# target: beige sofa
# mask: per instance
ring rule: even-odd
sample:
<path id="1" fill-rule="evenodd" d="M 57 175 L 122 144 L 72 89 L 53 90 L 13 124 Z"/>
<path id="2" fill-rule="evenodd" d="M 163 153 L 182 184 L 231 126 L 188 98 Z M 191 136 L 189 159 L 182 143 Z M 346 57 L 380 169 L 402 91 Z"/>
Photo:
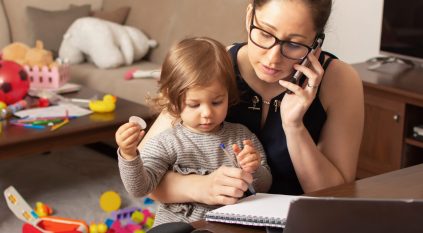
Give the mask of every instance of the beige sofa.
<path id="1" fill-rule="evenodd" d="M 28 20 L 25 12 L 27 6 L 32 6 L 48 10 L 68 9 L 70 4 L 80 5 L 90 3 L 93 9 L 112 10 L 127 5 L 131 9 L 125 24 L 139 28 L 151 38 L 156 40 L 159 46 L 151 51 L 147 58 L 132 65 L 113 69 L 102 70 L 88 63 L 71 66 L 71 81 L 85 85 L 105 93 L 110 93 L 138 103 L 145 103 L 145 97 L 147 93 L 155 93 L 157 89 L 157 81 L 152 79 L 144 79 L 124 80 L 123 75 L 129 70 L 134 68 L 147 69 L 159 68 L 170 46 L 174 43 L 184 38 L 194 36 L 208 36 L 216 39 L 226 45 L 246 40 L 245 15 L 248 0 L 118 0 L 18 0 L 0 0 L 0 48 L 12 41 L 23 41 L 28 40 L 24 33 L 30 30 Z"/>

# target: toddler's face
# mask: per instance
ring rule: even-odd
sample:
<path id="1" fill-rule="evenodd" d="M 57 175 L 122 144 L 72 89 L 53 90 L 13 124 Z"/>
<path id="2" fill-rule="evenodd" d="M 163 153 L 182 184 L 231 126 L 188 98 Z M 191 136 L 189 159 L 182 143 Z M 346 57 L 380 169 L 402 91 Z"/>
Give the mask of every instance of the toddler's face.
<path id="1" fill-rule="evenodd" d="M 226 116 L 228 108 L 228 94 L 226 88 L 216 80 L 206 87 L 196 87 L 189 89 L 186 93 L 185 99 L 181 114 L 181 119 L 185 127 L 195 132 L 212 132 L 217 131 L 224 120 Z"/>

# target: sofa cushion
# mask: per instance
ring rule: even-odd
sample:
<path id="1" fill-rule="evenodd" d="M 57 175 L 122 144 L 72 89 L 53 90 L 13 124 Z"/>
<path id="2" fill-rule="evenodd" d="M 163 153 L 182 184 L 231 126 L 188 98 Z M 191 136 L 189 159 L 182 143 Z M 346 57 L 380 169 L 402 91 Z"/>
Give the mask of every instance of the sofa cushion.
<path id="1" fill-rule="evenodd" d="M 12 41 L 17 41 L 25 43 L 30 46 L 34 46 L 35 42 L 31 39 L 34 38 L 26 10 L 27 6 L 37 7 L 46 10 L 61 10 L 68 9 L 70 4 L 81 5 L 90 4 L 92 10 L 96 10 L 101 9 L 103 0 L 37 0 L 3 0 L 4 5 L 7 15 L 11 29 Z"/>
<path id="2" fill-rule="evenodd" d="M 129 13 L 130 9 L 130 7 L 128 7 L 122 6 L 124 7 L 120 7 L 114 10 L 106 11 L 105 10 L 99 11 L 94 11 L 90 14 L 94 17 L 113 22 L 123 25 L 125 22 Z"/>
<path id="3" fill-rule="evenodd" d="M 70 82 L 81 84 L 102 92 L 116 95 L 122 98 L 142 104 L 147 104 L 146 99 L 147 95 L 153 96 L 157 93 L 158 87 L 158 83 L 156 79 L 139 79 L 125 80 L 124 76 L 127 71 L 137 68 L 146 70 L 159 69 L 161 65 L 154 63 L 145 61 L 141 61 L 130 66 L 121 67 L 112 69 L 99 69 L 95 67 L 95 65 L 88 63 L 79 64 L 70 66 L 70 73 L 72 74 Z"/>
<path id="4" fill-rule="evenodd" d="M 131 12 L 127 20 L 127 25 L 134 26 L 140 28 L 150 37 L 158 41 L 158 47 L 153 49 L 150 57 L 151 61 L 158 63 L 162 62 L 170 46 L 178 41 L 187 37 L 198 36 L 207 36 L 215 39 L 226 45 L 241 41 L 246 41 L 247 37 L 245 22 L 246 8 L 249 1 L 243 0 L 159 0 L 153 1 L 149 0 L 139 0 L 135 1 L 131 1 Z"/>
<path id="5" fill-rule="evenodd" d="M 0 1 L 0 41 L 0 50 L 10 43 L 11 42 L 9 28 L 8 22 L 4 9 L 2 1 Z"/>
<path id="6" fill-rule="evenodd" d="M 118 0 L 120 1 L 112 0 L 103 0 L 103 5 L 102 10 L 108 11 L 113 10 L 119 8 L 123 6 L 131 6 L 131 2 L 134 0 Z M 137 9 L 132 9 L 135 10 L 130 12 L 137 12 Z"/>
<path id="7" fill-rule="evenodd" d="M 118 7 L 110 8 L 105 8 L 104 3 L 103 6 L 101 10 L 95 10 L 90 13 L 90 16 L 109 21 L 119 24 L 123 25 L 126 21 L 127 18 L 130 11 L 130 7 L 126 5 L 118 5 Z M 70 8 L 77 7 L 77 6 L 71 3 Z"/>
<path id="8" fill-rule="evenodd" d="M 44 48 L 51 51 L 55 57 L 57 57 L 58 51 L 64 35 L 69 27 L 76 19 L 89 16 L 91 11 L 91 5 L 84 5 L 82 6 L 73 7 L 67 10 L 51 11 L 44 10 L 33 7 L 27 7 L 28 18 L 29 18 L 31 27 L 33 30 L 33 41 L 37 40 L 41 40 L 44 44 Z"/>

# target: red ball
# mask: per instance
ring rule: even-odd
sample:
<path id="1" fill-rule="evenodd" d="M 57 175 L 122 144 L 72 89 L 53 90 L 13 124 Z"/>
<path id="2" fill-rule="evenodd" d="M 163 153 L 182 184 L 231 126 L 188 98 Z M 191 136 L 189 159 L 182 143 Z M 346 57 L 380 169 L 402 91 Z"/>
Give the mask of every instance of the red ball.
<path id="1" fill-rule="evenodd" d="M 24 98 L 28 91 L 30 84 L 28 79 L 28 75 L 24 68 L 20 65 L 14 62 L 10 61 L 2 60 L 0 63 L 0 101 L 2 101 L 9 105 L 14 103 Z"/>

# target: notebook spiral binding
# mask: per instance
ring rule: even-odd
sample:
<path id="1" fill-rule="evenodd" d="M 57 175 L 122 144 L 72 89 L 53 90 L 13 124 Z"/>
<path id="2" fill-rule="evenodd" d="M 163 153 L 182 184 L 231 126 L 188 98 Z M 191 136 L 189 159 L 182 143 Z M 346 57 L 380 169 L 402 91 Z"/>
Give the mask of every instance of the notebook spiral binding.
<path id="1" fill-rule="evenodd" d="M 225 222 L 225 223 L 238 224 L 248 225 L 255 226 L 266 226 L 273 227 L 284 228 L 285 224 L 285 219 L 269 217 L 264 217 L 248 215 L 227 214 L 223 213 L 218 213 L 210 214 L 209 212 L 206 216 L 206 221 Z"/>

